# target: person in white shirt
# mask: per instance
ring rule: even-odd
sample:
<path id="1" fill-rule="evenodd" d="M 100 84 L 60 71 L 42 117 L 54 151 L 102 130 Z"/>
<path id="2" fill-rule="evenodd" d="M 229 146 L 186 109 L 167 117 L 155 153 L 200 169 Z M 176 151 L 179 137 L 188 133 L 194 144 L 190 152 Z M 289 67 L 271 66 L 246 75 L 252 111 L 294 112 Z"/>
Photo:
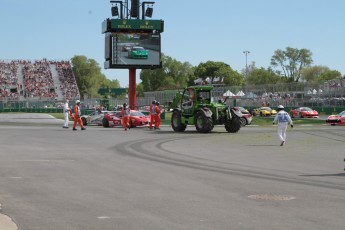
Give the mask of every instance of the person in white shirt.
<path id="1" fill-rule="evenodd" d="M 293 123 L 291 118 L 289 114 L 285 111 L 284 112 L 284 107 L 281 105 L 280 104 L 277 108 L 278 112 L 275 118 L 274 119 L 273 124 L 278 124 L 278 136 L 281 141 L 280 147 L 281 146 L 285 145 L 286 139 L 286 132 L 288 124 L 290 124 L 291 128 L 293 128 Z"/>
<path id="2" fill-rule="evenodd" d="M 70 128 L 68 127 L 69 123 L 69 114 L 70 110 L 69 106 L 68 102 L 69 104 L 69 100 L 66 99 L 63 109 L 64 119 L 64 123 L 63 128 Z"/>

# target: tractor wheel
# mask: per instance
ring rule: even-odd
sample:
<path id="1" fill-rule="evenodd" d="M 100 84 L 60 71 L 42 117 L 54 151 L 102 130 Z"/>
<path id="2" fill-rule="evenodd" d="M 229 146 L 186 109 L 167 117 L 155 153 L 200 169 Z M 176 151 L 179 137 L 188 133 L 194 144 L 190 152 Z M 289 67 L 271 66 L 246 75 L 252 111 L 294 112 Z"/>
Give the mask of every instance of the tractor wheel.
<path id="1" fill-rule="evenodd" d="M 206 117 L 206 115 L 201 111 L 200 111 L 196 113 L 195 118 L 195 126 L 198 132 L 204 133 L 208 133 L 211 132 L 214 126 L 213 127 L 213 122 L 211 117 Z"/>
<path id="2" fill-rule="evenodd" d="M 233 116 L 233 118 L 232 119 L 227 121 L 225 125 L 225 128 L 227 132 L 231 133 L 235 133 L 239 131 L 241 127 L 240 117 L 239 119 L 237 116 Z"/>
<path id="3" fill-rule="evenodd" d="M 176 110 L 175 110 L 172 115 L 171 120 L 171 125 L 174 131 L 177 132 L 181 132 L 185 131 L 186 127 L 186 125 L 181 123 L 181 112 Z"/>
<path id="4" fill-rule="evenodd" d="M 106 119 L 104 117 L 102 121 L 103 127 L 108 128 L 109 126 L 109 121 Z"/>

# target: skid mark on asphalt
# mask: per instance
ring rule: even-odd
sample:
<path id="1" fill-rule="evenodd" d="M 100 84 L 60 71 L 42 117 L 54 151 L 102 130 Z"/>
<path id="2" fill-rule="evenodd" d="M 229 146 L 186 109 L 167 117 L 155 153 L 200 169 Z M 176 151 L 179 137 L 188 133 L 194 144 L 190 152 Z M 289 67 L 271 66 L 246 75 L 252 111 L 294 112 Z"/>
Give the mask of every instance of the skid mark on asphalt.
<path id="1" fill-rule="evenodd" d="M 241 165 L 224 162 L 219 162 L 208 159 L 195 157 L 174 152 L 166 149 L 162 147 L 163 144 L 168 142 L 175 141 L 179 139 L 186 139 L 185 138 L 164 139 L 157 140 L 147 139 L 143 139 L 136 141 L 125 142 L 120 145 L 115 146 L 116 152 L 122 155 L 164 164 L 198 170 L 241 176 L 267 180 L 298 184 L 341 190 L 345 190 L 345 185 L 336 183 L 337 182 L 322 181 L 315 179 L 305 178 L 307 177 L 302 178 L 298 175 L 287 176 L 278 174 L 279 172 L 275 173 L 263 172 L 264 168 L 258 170 L 248 169 L 248 166 Z"/>

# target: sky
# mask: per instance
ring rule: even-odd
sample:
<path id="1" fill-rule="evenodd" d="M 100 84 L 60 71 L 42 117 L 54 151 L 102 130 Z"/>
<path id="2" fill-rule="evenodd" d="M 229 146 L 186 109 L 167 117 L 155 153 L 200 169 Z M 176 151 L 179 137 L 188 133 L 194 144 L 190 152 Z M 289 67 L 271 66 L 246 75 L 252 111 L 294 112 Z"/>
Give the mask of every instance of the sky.
<path id="1" fill-rule="evenodd" d="M 208 61 L 218 61 L 227 63 L 234 70 L 240 72 L 248 65 L 255 61 L 256 67 L 268 68 L 275 50 L 279 49 L 284 50 L 288 47 L 300 49 L 309 49 L 312 53 L 313 65 L 322 65 L 345 74 L 345 0 L 210 0 L 154 0 L 152 19 L 164 19 L 164 31 L 162 35 L 162 53 L 181 62 L 188 62 L 195 66 Z M 101 24 L 107 18 L 111 18 L 111 5 L 110 0 L 0 0 L 0 60 L 22 59 L 29 60 L 36 60 L 44 58 L 51 60 L 69 60 L 76 55 L 85 55 L 88 59 L 95 59 L 108 79 L 117 79 L 122 87 L 128 87 L 129 73 L 127 69 L 104 69 L 104 36 L 101 32 Z M 136 70 L 137 83 L 139 83 L 140 70 Z M 243 51 L 249 51 L 246 57 Z"/>

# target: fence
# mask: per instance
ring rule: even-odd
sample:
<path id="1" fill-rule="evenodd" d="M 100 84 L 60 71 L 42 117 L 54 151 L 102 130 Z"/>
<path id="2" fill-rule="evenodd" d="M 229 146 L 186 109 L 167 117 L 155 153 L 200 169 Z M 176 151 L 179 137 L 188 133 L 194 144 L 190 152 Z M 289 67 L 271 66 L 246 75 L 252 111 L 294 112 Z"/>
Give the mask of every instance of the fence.
<path id="1" fill-rule="evenodd" d="M 323 111 L 334 113 L 345 109 L 345 83 L 344 79 L 339 79 L 326 82 L 321 85 L 317 85 L 302 83 L 281 84 L 246 86 L 232 86 L 214 85 L 213 100 L 223 100 L 228 97 L 227 103 L 232 106 L 257 107 L 264 105 L 275 107 L 281 104 L 288 108 L 293 107 L 308 106 Z M 63 101 L 51 100 L 26 100 L 22 101 L 18 100 L 15 101 L 5 100 L 0 101 L 0 112 L 62 112 Z M 165 105 L 172 101 L 178 91 L 183 90 L 167 90 L 165 91 L 144 92 L 144 97 L 137 97 L 137 109 L 147 109 L 153 100 L 159 101 L 161 105 Z M 95 109 L 100 106 L 104 106 L 110 110 L 121 106 L 124 102 L 128 103 L 128 99 L 124 98 L 118 99 L 86 99 L 82 101 L 82 109 L 86 111 Z M 70 101 L 70 105 L 74 106 L 74 101 Z"/>
<path id="2" fill-rule="evenodd" d="M 230 102 L 235 103 L 240 106 L 254 107 L 258 107 L 263 105 L 276 106 L 280 104 L 292 107 L 306 106 L 315 107 L 345 107 L 345 85 L 343 79 L 338 79 L 337 84 L 333 80 L 329 82 L 325 82 L 323 85 L 302 83 L 279 84 L 263 85 L 232 86 L 216 85 L 214 86 L 213 95 L 214 100 L 223 99 L 226 97 L 230 98 Z M 169 90 L 167 91 L 145 92 L 145 98 L 155 99 L 164 104 L 172 100 L 178 90 Z"/>

